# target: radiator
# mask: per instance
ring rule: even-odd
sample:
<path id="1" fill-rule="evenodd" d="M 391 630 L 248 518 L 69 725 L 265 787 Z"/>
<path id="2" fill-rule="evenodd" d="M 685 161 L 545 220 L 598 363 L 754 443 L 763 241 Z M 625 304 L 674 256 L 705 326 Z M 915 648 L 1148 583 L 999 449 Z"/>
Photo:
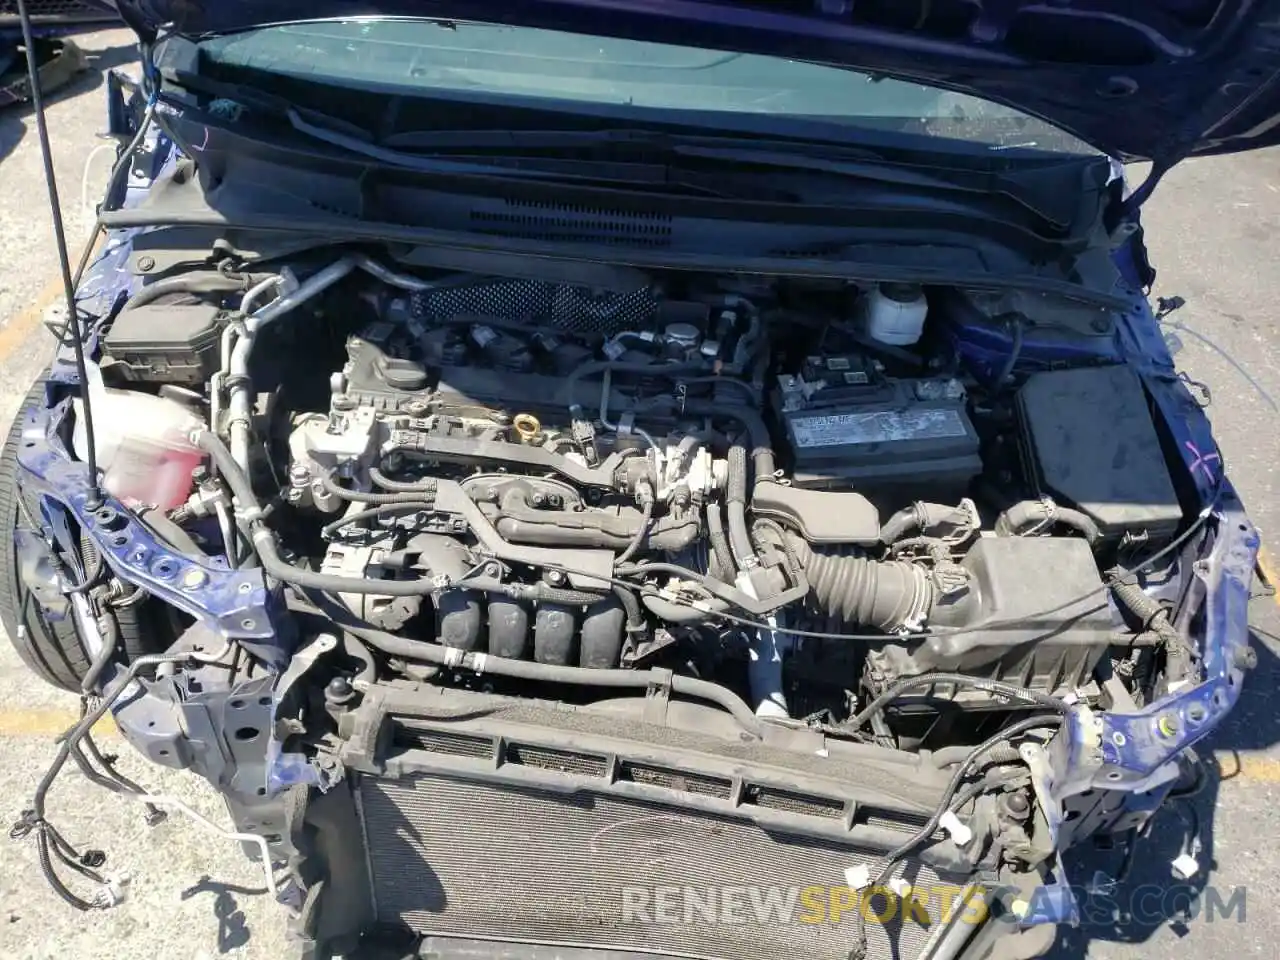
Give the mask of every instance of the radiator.
<path id="1" fill-rule="evenodd" d="M 846 870 L 875 863 L 876 853 L 813 838 L 778 834 L 743 819 L 618 796 L 458 779 L 427 771 L 395 779 L 361 778 L 359 800 L 379 921 L 405 925 L 419 934 L 641 952 L 722 960 L 844 960 L 853 942 L 856 906 L 844 900 L 838 921 L 830 910 L 831 896 L 848 898 Z M 869 957 L 908 960 L 921 952 L 932 931 L 924 911 L 896 912 L 889 921 L 868 923 Z M 936 889 L 939 877 L 923 865 L 908 863 L 903 877 L 917 890 Z M 884 917 L 888 905 L 877 897 L 871 904 Z M 938 920 L 932 897 L 927 910 Z"/>

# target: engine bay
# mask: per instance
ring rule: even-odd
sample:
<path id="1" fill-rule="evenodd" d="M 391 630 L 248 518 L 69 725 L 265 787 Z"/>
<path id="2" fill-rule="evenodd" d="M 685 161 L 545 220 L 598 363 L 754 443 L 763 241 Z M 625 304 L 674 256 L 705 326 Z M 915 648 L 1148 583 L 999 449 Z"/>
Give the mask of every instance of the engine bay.
<path id="1" fill-rule="evenodd" d="M 335 622 L 352 640 L 354 679 L 395 676 L 519 695 L 542 677 L 556 685 L 565 675 L 499 664 L 605 671 L 658 668 L 728 687 L 760 717 L 910 748 L 962 742 L 1052 698 L 1106 706 L 1102 677 L 1119 677 L 1135 703 L 1145 702 L 1187 668 L 1154 625 L 1153 601 L 1110 603 L 1104 575 L 1169 543 L 1185 515 L 1140 378 L 1116 357 L 1111 315 L 1096 308 L 1018 292 L 674 275 L 619 291 L 543 280 L 403 274 L 360 254 L 330 264 L 293 265 L 233 294 L 204 292 L 201 274 L 188 275 L 173 294 L 137 294 L 104 333 L 100 363 L 104 409 L 125 392 L 182 408 L 171 420 L 208 427 L 269 511 L 270 534 L 248 531 L 243 493 L 199 465 L 166 516 L 200 551 L 284 577 L 293 610 Z M 129 487 L 128 438 L 104 464 L 110 492 L 154 505 L 167 498 Z M 588 682 L 556 687 L 569 700 L 596 696 Z"/>

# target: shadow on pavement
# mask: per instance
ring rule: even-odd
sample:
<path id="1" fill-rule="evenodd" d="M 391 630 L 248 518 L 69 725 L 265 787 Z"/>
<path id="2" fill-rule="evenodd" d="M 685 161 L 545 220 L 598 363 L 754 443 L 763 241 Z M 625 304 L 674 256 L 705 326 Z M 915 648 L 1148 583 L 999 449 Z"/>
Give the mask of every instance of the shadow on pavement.
<path id="1" fill-rule="evenodd" d="M 1166 805 L 1156 816 L 1149 834 L 1138 846 L 1127 879 L 1110 889 L 1099 883 L 1091 893 L 1080 892 L 1081 926 L 1062 929 L 1055 947 L 1047 956 L 1053 960 L 1082 960 L 1093 942 L 1142 945 L 1167 925 L 1179 937 L 1187 935 L 1189 923 L 1222 923 L 1245 918 L 1244 891 L 1215 886 L 1213 875 L 1218 866 L 1214 846 L 1215 809 L 1221 784 L 1240 774 L 1239 752 L 1263 750 L 1280 742 L 1280 712 L 1275 709 L 1272 692 L 1280 686 L 1280 661 L 1262 638 L 1280 643 L 1280 638 L 1256 626 L 1251 628 L 1252 645 L 1257 655 L 1257 666 L 1246 679 L 1239 702 L 1222 726 L 1198 750 L 1206 776 L 1203 787 L 1195 796 Z M 1069 853 L 1065 859 L 1068 875 L 1077 890 L 1090 886 L 1098 870 L 1108 878 L 1117 875 L 1123 859 L 1123 843 L 1118 842 L 1114 851 L 1085 846 Z M 1182 851 L 1193 829 L 1199 834 L 1199 872 L 1184 881 L 1172 875 L 1172 862 Z M 1221 763 L 1214 752 L 1236 756 Z"/>
<path id="2" fill-rule="evenodd" d="M 64 100 L 78 97 L 101 86 L 107 71 L 136 61 L 138 54 L 134 44 L 122 44 L 95 51 L 85 51 L 88 66 L 65 84 L 45 95 L 45 106 L 50 107 Z M 32 106 L 30 101 L 0 105 L 0 162 L 9 155 L 21 142 L 32 125 Z M 19 54 L 10 65 L 10 70 L 25 70 L 25 60 Z M 9 42 L 7 38 L 0 36 L 0 47 Z"/>
<path id="3" fill-rule="evenodd" d="M 219 953 L 226 954 L 245 946 L 249 942 L 251 934 L 244 911 L 240 909 L 236 896 L 261 896 L 268 892 L 263 888 L 251 888 L 214 881 L 206 874 L 195 884 L 182 892 L 181 899 L 187 900 L 206 893 L 213 895 L 213 911 L 218 922 L 217 947 Z"/>

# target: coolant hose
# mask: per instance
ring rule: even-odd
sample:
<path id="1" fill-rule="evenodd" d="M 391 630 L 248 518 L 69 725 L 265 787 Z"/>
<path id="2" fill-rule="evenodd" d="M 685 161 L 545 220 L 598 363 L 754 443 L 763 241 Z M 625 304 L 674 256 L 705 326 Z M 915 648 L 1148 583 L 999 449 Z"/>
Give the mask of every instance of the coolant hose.
<path id="1" fill-rule="evenodd" d="M 733 558 L 725 531 L 723 516 L 717 503 L 709 500 L 705 506 L 706 525 L 712 552 L 712 561 L 709 572 L 715 577 L 725 582 L 730 582 L 734 579 L 733 566 Z"/>
<path id="2" fill-rule="evenodd" d="M 668 685 L 673 693 L 714 703 L 729 712 L 745 730 L 758 737 L 762 736 L 762 729 L 750 707 L 732 691 L 715 683 L 659 670 L 632 670 L 577 667 L 511 659 L 478 652 L 469 652 L 426 641 L 405 638 L 389 632 L 351 623 L 342 612 L 338 612 L 340 627 L 388 656 L 498 676 L 541 682 L 615 688 L 647 689 L 655 685 Z"/>
<path id="3" fill-rule="evenodd" d="M 647 628 L 641 611 L 640 604 L 632 590 L 620 584 L 615 584 L 613 588 L 614 595 L 622 605 L 626 616 L 626 628 L 629 633 L 643 633 Z"/>
<path id="4" fill-rule="evenodd" d="M 1101 533 L 1096 523 L 1081 511 L 1062 507 L 1045 500 L 1025 500 L 1011 506 L 999 515 L 994 526 L 997 536 L 1019 536 L 1027 527 L 1040 524 L 1059 523 L 1079 531 L 1091 546 L 1095 546 L 1101 537 Z"/>
<path id="5" fill-rule="evenodd" d="M 810 585 L 812 597 L 819 607 L 848 623 L 870 626 L 887 632 L 920 624 L 929 616 L 936 599 L 935 590 L 924 569 L 906 561 L 882 561 L 815 549 L 799 536 L 788 534 L 788 542 Z"/>
<path id="6" fill-rule="evenodd" d="M 388 596 L 423 596 L 436 591 L 432 581 L 425 578 L 411 581 L 371 580 L 316 572 L 299 567 L 284 560 L 279 551 L 276 535 L 263 524 L 263 509 L 246 475 L 225 445 L 213 432 L 202 430 L 194 433 L 191 438 L 194 444 L 208 454 L 237 501 L 238 518 L 250 525 L 252 541 L 261 561 L 264 572 L 282 582 L 324 592 Z"/>
<path id="7" fill-rule="evenodd" d="M 163 279 L 144 286 L 125 303 L 120 312 L 134 309 L 154 302 L 168 295 L 178 293 L 200 294 L 244 292 L 253 285 L 253 278 L 243 275 L 232 276 L 214 272 L 187 274 Z"/>
<path id="8" fill-rule="evenodd" d="M 684 406 L 682 412 L 695 416 L 717 417 L 736 420 L 745 428 L 751 447 L 751 458 L 757 483 L 773 478 L 776 471 L 772 442 L 767 425 L 759 413 L 751 407 L 730 404 L 689 401 Z"/>
<path id="9" fill-rule="evenodd" d="M 728 525 L 728 537 L 734 564 L 737 570 L 750 570 L 759 564 L 746 521 L 746 505 L 748 482 L 745 447 L 736 442 L 729 450 L 726 498 Z"/>
<path id="10" fill-rule="evenodd" d="M 595 604 L 603 598 L 601 594 L 583 591 L 553 587 L 540 583 L 532 584 L 506 583 L 493 578 L 483 577 L 473 577 L 460 580 L 453 585 L 458 589 L 472 590 L 503 595 L 515 599 L 566 606 L 579 606 Z M 378 581 L 384 584 L 388 581 Z"/>

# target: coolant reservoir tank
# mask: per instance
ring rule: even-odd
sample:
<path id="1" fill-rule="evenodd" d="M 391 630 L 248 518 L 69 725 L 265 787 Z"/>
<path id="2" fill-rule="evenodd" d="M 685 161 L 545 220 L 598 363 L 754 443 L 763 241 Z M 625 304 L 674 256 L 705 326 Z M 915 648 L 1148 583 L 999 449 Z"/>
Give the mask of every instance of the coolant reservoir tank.
<path id="1" fill-rule="evenodd" d="M 927 301 L 923 290 L 919 285 L 900 283 L 881 283 L 868 292 L 861 301 L 861 318 L 864 330 L 872 339 L 888 345 L 907 346 L 915 344 L 922 335 L 927 313 Z"/>
<path id="2" fill-rule="evenodd" d="M 203 420 L 179 402 L 137 391 L 106 388 L 96 367 L 88 366 L 88 377 L 98 468 L 102 471 L 104 490 L 117 498 L 151 504 L 163 509 L 172 509 L 185 502 L 191 490 L 193 472 L 205 455 L 190 440 L 191 433 L 206 428 Z M 75 419 L 73 446 L 76 454 L 82 461 L 88 457 L 82 403 L 78 398 L 74 401 Z"/>

